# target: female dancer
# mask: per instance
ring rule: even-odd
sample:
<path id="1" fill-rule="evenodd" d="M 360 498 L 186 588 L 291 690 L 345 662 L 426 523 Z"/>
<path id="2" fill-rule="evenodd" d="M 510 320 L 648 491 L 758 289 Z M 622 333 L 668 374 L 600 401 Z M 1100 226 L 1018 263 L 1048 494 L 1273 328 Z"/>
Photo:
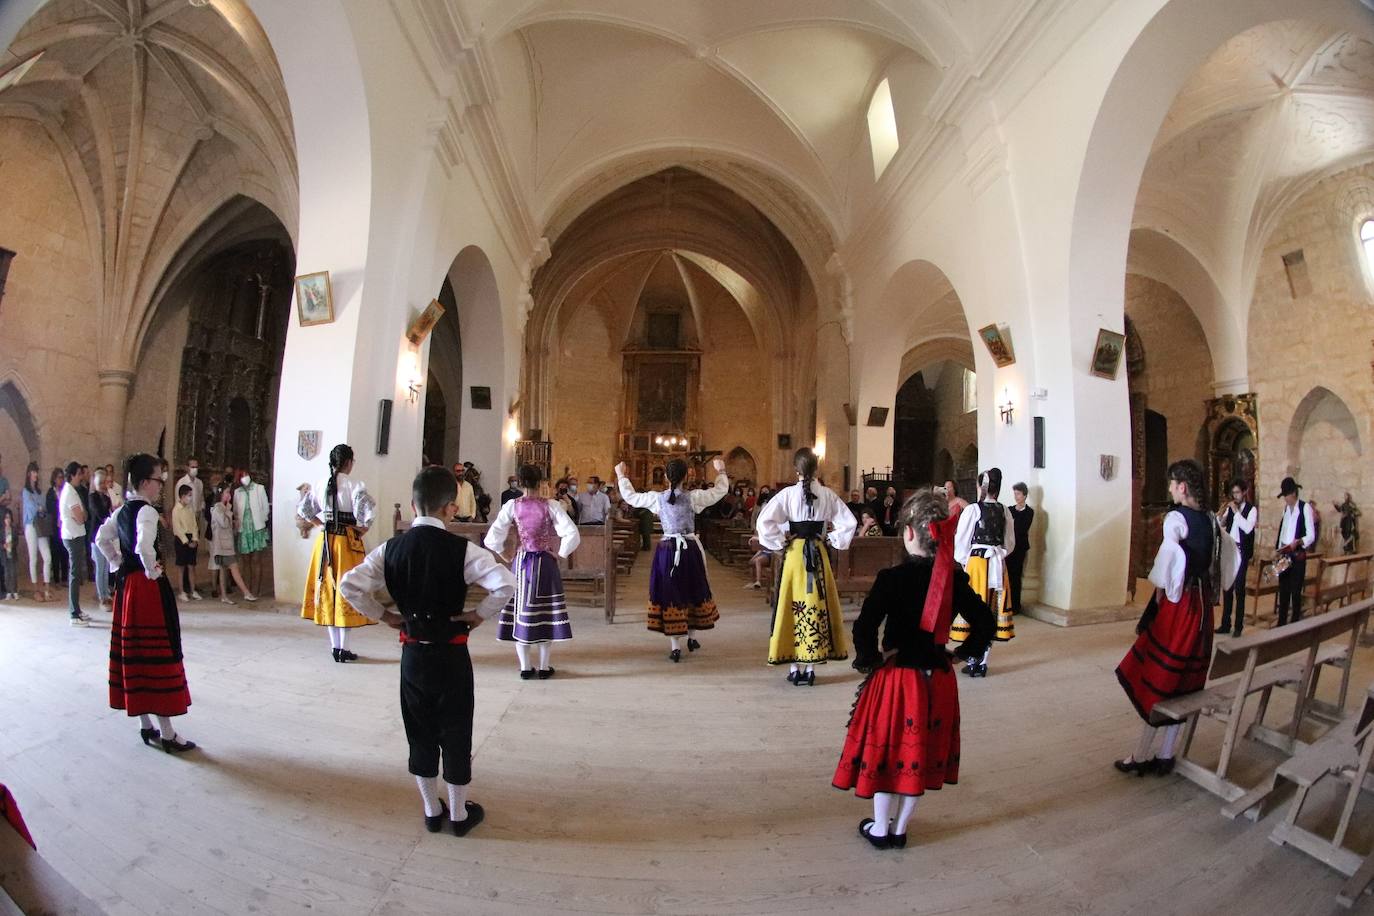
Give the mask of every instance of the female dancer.
<path id="1" fill-rule="evenodd" d="M 712 463 L 717 476 L 711 489 L 686 490 L 681 487 L 688 468 L 682 459 L 671 459 L 664 470 L 670 486 L 665 491 L 638 493 L 625 475 L 628 467 L 623 461 L 615 467 L 621 498 L 636 508 L 646 509 L 659 516 L 664 532 L 651 564 L 647 629 L 662 633 L 670 639 L 670 659 L 675 663 L 681 660 L 681 639 L 685 635 L 689 653 L 701 648 L 694 632 L 713 628 L 719 616 L 706 575 L 703 551 L 694 529 L 695 514 L 716 503 L 727 493 L 728 483 L 723 460 L 716 458 Z"/>
<path id="2" fill-rule="evenodd" d="M 831 783 L 837 788 L 854 789 L 858 798 L 873 798 L 874 816 L 859 822 L 859 833 L 876 848 L 905 847 L 907 826 L 920 794 L 958 781 L 960 750 L 958 689 L 946 646 L 953 615 L 957 611 L 969 623 L 970 633 L 952 654 L 976 658 L 993 639 L 994 616 L 953 560 L 956 520 L 947 517 L 947 499 L 926 487 L 909 498 L 898 514 L 898 526 L 908 557 L 907 562 L 879 572 L 854 626 L 855 668 L 869 673 L 858 691 L 841 757 Z M 885 619 L 881 649 L 877 631 Z"/>
<path id="3" fill-rule="evenodd" d="M 814 664 L 847 658 L 839 592 L 835 585 L 825 541 L 838 550 L 847 549 L 858 525 L 851 511 L 834 492 L 814 481 L 819 460 L 810 448 L 802 448 L 793 455 L 799 482 L 781 490 L 771 498 L 757 519 L 757 536 L 762 547 L 775 552 L 783 549 L 787 537 L 786 552 L 779 584 L 769 648 L 768 664 L 791 664 L 787 680 L 797 686 L 815 685 Z M 827 521 L 834 527 L 827 537 L 825 530 Z"/>
<path id="4" fill-rule="evenodd" d="M 540 497 L 536 494 L 544 475 L 540 467 L 526 463 L 520 467 L 517 476 L 523 495 L 504 504 L 484 539 L 484 546 L 504 559 L 506 541 L 512 523 L 516 526 L 520 545 L 510 564 L 517 581 L 516 594 L 500 613 L 497 636 L 500 641 L 514 642 L 522 680 L 533 679 L 537 674 L 530 661 L 530 645 L 539 646 L 538 679 L 549 679 L 556 673 L 550 664 L 551 642 L 570 640 L 572 635 L 557 558 L 570 556 L 581 541 L 576 525 L 557 501 Z"/>
<path id="5" fill-rule="evenodd" d="M 1169 495 L 1175 504 L 1163 520 L 1163 537 L 1149 579 L 1157 587 L 1137 628 L 1138 637 L 1115 671 L 1119 681 L 1144 723 L 1137 750 L 1132 756 L 1114 762 L 1118 770 L 1143 776 L 1148 772 L 1163 776 L 1173 771 L 1175 746 L 1181 722 L 1152 715 L 1158 701 L 1203 688 L 1212 654 L 1214 596 L 1232 585 L 1239 563 L 1238 548 L 1230 537 L 1220 533 L 1215 516 L 1201 508 L 1205 495 L 1202 467 L 1195 461 L 1187 459 L 1172 463 L 1167 472 Z M 1150 757 L 1152 741 L 1160 726 L 1164 726 L 1164 737 L 1159 757 Z"/>
<path id="6" fill-rule="evenodd" d="M 362 538 L 374 520 L 376 504 L 361 481 L 354 481 L 349 477 L 354 465 L 354 451 L 346 444 L 338 444 L 329 454 L 329 475 L 318 488 L 324 499 L 323 507 L 314 496 L 314 490 L 304 492 L 297 508 L 298 516 L 324 529 L 314 547 L 306 584 L 301 616 L 328 628 L 333 657 L 336 662 L 354 661 L 358 656 L 347 648 L 348 629 L 369 625 L 375 622 L 360 614 L 337 591 L 337 583 L 342 576 L 366 558 Z"/>
<path id="7" fill-rule="evenodd" d="M 167 581 L 156 547 L 159 522 L 158 511 L 151 505 L 166 482 L 157 459 L 148 453 L 129 457 L 126 468 L 129 491 L 126 501 L 97 531 L 97 545 L 116 573 L 108 673 L 110 707 L 141 719 L 140 735 L 145 744 L 179 754 L 197 747 L 193 742 L 179 738 L 170 718 L 187 713 L 191 700 L 184 670 L 178 609 L 171 584 Z M 152 717 L 157 716 L 159 728 L 153 726 Z"/>

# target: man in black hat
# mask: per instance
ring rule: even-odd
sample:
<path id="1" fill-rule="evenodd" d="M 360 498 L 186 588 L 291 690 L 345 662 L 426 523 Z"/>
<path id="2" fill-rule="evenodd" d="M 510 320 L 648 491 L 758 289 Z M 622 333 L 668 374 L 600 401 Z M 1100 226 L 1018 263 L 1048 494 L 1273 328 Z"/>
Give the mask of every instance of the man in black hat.
<path id="1" fill-rule="evenodd" d="M 1285 504 L 1276 542 L 1276 562 L 1282 564 L 1286 557 L 1288 566 L 1279 573 L 1276 605 L 1279 627 L 1288 624 L 1290 608 L 1293 623 L 1301 619 L 1302 590 L 1305 578 L 1306 554 L 1316 541 L 1316 529 L 1310 505 L 1299 499 L 1298 493 L 1301 488 L 1291 476 L 1282 480 L 1279 496 Z"/>

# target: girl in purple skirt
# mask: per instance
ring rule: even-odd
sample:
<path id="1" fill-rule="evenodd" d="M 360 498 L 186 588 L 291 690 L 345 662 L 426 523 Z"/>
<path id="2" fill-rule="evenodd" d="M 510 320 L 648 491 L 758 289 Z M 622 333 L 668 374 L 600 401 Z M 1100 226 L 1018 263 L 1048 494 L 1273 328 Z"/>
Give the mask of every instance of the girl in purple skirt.
<path id="1" fill-rule="evenodd" d="M 647 628 L 668 635 L 671 644 L 670 659 L 675 663 L 681 660 L 681 640 L 685 635 L 689 652 L 699 650 L 700 644 L 695 638 L 696 631 L 713 628 L 719 616 L 706 575 L 703 551 L 694 529 L 695 515 L 720 500 L 729 491 L 723 460 L 717 458 L 712 462 L 717 478 L 710 489 L 686 491 L 682 487 L 688 467 L 682 459 L 669 460 L 665 468 L 669 489 L 639 494 L 625 475 L 628 466 L 623 462 L 615 467 L 621 498 L 634 507 L 648 510 L 659 516 L 663 535 L 652 561 Z"/>
<path id="2" fill-rule="evenodd" d="M 539 467 L 527 464 L 519 467 L 518 480 L 523 495 L 504 504 L 484 540 L 484 545 L 503 559 L 509 528 L 515 524 L 520 545 L 510 565 L 517 581 L 516 594 L 500 613 L 497 634 L 498 640 L 514 642 L 522 680 L 537 677 L 531 663 L 530 646 L 537 646 L 539 654 L 537 676 L 541 681 L 555 675 L 549 661 L 552 642 L 572 639 L 572 635 L 558 561 L 571 555 L 580 543 L 579 529 L 557 502 L 536 495 L 544 473 Z"/>

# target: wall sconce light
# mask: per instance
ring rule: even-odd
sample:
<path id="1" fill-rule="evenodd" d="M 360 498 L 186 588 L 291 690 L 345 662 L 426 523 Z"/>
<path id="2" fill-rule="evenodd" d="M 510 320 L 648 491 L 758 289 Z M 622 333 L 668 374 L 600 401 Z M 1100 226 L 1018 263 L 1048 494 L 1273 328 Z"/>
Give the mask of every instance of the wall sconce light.
<path id="1" fill-rule="evenodd" d="M 1011 425 L 1013 421 L 1013 416 L 1014 406 L 1009 392 L 1009 388 L 1004 388 L 1004 401 L 998 407 L 1000 416 L 1004 424 Z"/>
<path id="2" fill-rule="evenodd" d="M 818 461 L 823 461 L 826 453 L 826 440 L 824 436 L 818 436 L 814 444 L 813 449 Z"/>
<path id="3" fill-rule="evenodd" d="M 412 351 L 407 355 L 406 372 L 406 383 L 408 402 L 416 405 L 422 385 L 420 378 L 420 358 L 418 352 Z"/>
<path id="4" fill-rule="evenodd" d="M 513 447 L 520 439 L 520 429 L 516 417 L 510 415 L 506 422 L 505 436 L 506 442 Z"/>
<path id="5" fill-rule="evenodd" d="M 675 435 L 663 436 L 665 435 L 657 435 L 654 440 L 655 445 L 668 450 L 676 450 L 681 448 L 685 448 L 690 444 L 686 437 Z"/>

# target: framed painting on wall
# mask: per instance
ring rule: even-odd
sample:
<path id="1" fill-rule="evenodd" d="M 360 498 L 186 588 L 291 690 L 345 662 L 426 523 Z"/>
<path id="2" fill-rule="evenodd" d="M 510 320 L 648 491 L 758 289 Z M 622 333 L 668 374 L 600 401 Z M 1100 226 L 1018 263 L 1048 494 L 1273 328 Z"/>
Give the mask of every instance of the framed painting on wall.
<path id="1" fill-rule="evenodd" d="M 991 324 L 980 329 L 979 334 L 993 359 L 996 366 L 1002 369 L 1015 363 L 1015 359 L 1009 329 L 995 324 Z"/>
<path id="2" fill-rule="evenodd" d="M 299 321 L 302 327 L 331 323 L 335 320 L 329 271 L 323 271 L 295 277 L 295 290 Z"/>
<path id="3" fill-rule="evenodd" d="M 413 346 L 418 347 L 429 335 L 445 311 L 444 306 L 437 300 L 432 300 L 411 324 L 406 333 L 407 338 Z"/>
<path id="4" fill-rule="evenodd" d="M 1125 338 L 1123 334 L 1105 329 L 1099 329 L 1090 367 L 1090 373 L 1095 376 L 1114 380 L 1118 373 L 1124 348 Z"/>

